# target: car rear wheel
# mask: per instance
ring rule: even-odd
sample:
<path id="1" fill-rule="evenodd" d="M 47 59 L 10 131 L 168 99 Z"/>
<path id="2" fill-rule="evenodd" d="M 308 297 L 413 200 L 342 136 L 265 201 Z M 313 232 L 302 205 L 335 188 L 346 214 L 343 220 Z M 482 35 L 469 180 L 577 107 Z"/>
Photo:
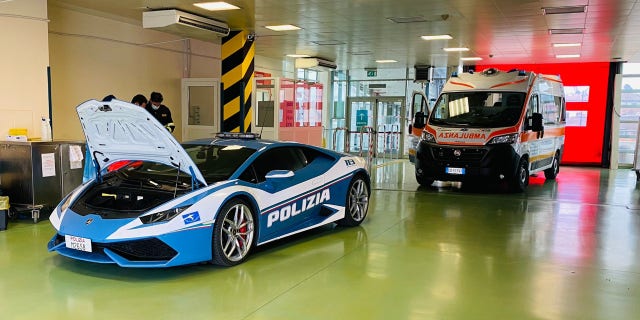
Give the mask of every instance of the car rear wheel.
<path id="1" fill-rule="evenodd" d="M 255 226 L 253 213 L 249 205 L 243 199 L 232 199 L 223 206 L 216 218 L 212 243 L 213 263 L 224 266 L 231 266 L 236 265 L 244 261 L 248 255 L 253 245 L 255 232 Z"/>
<path id="2" fill-rule="evenodd" d="M 370 191 L 365 180 L 362 176 L 356 176 L 350 183 L 347 195 L 345 217 L 337 222 L 338 225 L 345 226 L 357 226 L 363 221 L 367 214 Z"/>

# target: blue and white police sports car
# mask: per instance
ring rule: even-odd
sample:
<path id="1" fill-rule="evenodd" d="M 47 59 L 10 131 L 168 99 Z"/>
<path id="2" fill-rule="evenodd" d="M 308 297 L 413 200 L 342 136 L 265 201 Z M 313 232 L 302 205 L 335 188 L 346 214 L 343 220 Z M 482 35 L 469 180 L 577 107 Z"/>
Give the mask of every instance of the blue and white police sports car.
<path id="1" fill-rule="evenodd" d="M 90 100 L 77 107 L 91 157 L 97 169 L 97 176 L 67 195 L 50 215 L 50 221 L 57 232 L 48 244 L 48 249 L 71 258 L 100 263 L 113 263 L 126 267 L 165 267 L 210 261 L 223 266 L 232 266 L 244 261 L 253 247 L 329 223 L 347 226 L 357 226 L 366 218 L 370 191 L 370 178 L 361 158 L 298 143 L 261 140 L 248 135 L 199 140 L 180 145 L 165 128 L 144 109 L 122 101 L 102 102 Z"/>

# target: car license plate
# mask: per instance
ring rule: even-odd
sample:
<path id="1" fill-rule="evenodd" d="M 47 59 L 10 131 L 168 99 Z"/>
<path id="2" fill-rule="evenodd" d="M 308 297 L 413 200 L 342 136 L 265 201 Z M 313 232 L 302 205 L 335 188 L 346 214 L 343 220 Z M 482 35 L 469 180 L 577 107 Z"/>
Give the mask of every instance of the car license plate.
<path id="1" fill-rule="evenodd" d="M 92 252 L 91 240 L 86 238 L 78 237 L 69 235 L 65 235 L 65 243 L 67 248 L 83 251 L 88 252 Z"/>
<path id="2" fill-rule="evenodd" d="M 447 174 L 464 175 L 465 173 L 465 168 L 447 167 L 446 168 L 446 172 Z"/>

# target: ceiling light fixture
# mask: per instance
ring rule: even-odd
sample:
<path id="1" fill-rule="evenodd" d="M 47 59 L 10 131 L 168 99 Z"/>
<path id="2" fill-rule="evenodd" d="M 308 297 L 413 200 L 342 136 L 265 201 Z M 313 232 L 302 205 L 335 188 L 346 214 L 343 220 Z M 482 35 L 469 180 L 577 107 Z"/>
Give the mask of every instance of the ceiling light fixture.
<path id="1" fill-rule="evenodd" d="M 580 56 L 580 54 L 558 54 L 560 55 L 556 55 L 555 57 L 560 59 L 565 58 L 579 58 Z"/>
<path id="2" fill-rule="evenodd" d="M 301 28 L 297 26 L 289 24 L 285 24 L 287 25 L 277 25 L 265 26 L 265 28 L 275 31 L 287 31 L 300 30 Z"/>
<path id="3" fill-rule="evenodd" d="M 285 56 L 293 58 L 309 58 L 310 56 L 311 55 L 301 54 L 288 54 Z"/>
<path id="4" fill-rule="evenodd" d="M 453 47 L 449 48 L 443 48 L 444 51 L 449 52 L 462 52 L 469 51 L 469 48 L 463 47 Z"/>
<path id="5" fill-rule="evenodd" d="M 219 1 L 215 2 L 210 2 L 194 3 L 194 7 L 195 6 L 211 11 L 215 11 L 234 10 L 239 9 L 241 8 L 225 2 Z"/>
<path id="6" fill-rule="evenodd" d="M 463 57 L 459 59 L 462 61 L 478 61 L 483 59 L 480 57 Z"/>
<path id="7" fill-rule="evenodd" d="M 553 47 L 580 47 L 581 45 L 581 43 L 553 43 Z"/>
<path id="8" fill-rule="evenodd" d="M 544 7 L 542 8 L 543 14 L 547 15 L 550 14 L 561 14 L 578 13 L 582 13 L 586 12 L 586 5 L 579 5 L 577 6 L 572 6 L 550 7 Z"/>
<path id="9" fill-rule="evenodd" d="M 382 60 L 376 60 L 377 63 L 395 63 L 398 61 L 396 60 L 388 59 L 384 59 Z"/>
<path id="10" fill-rule="evenodd" d="M 444 34 L 442 35 L 438 35 L 422 36 L 420 37 L 424 40 L 448 40 L 453 39 L 452 36 Z"/>

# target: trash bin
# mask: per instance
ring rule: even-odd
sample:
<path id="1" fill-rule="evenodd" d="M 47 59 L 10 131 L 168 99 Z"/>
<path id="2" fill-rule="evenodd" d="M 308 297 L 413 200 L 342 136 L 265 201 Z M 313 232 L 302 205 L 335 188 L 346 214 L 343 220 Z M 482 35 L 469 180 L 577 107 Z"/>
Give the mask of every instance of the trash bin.
<path id="1" fill-rule="evenodd" d="M 0 231 L 5 230 L 7 229 L 8 221 L 9 200 L 9 196 L 0 196 Z"/>

